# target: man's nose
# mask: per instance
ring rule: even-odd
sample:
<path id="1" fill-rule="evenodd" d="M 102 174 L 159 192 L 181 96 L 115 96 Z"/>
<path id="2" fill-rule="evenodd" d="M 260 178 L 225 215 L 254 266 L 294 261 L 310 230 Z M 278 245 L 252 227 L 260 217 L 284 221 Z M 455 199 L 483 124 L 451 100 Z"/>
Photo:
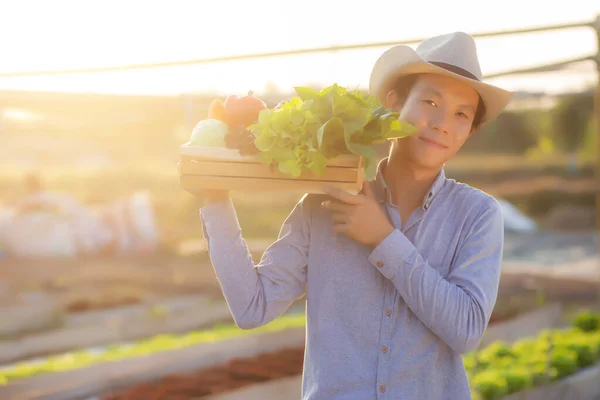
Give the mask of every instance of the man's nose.
<path id="1" fill-rule="evenodd" d="M 448 134 L 449 131 L 450 119 L 449 113 L 445 110 L 439 108 L 433 116 L 431 123 L 432 128 L 444 134 Z"/>

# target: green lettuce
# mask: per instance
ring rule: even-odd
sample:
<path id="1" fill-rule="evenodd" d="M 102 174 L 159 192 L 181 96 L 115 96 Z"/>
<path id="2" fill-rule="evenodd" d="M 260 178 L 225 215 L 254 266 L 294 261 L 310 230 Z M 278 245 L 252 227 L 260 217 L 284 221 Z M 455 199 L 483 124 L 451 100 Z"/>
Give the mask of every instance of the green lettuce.
<path id="1" fill-rule="evenodd" d="M 281 172 L 297 177 L 306 169 L 323 176 L 328 160 L 342 154 L 352 153 L 363 157 L 364 161 L 365 176 L 367 180 L 374 179 L 376 172 L 377 155 L 373 145 L 387 140 L 409 136 L 416 131 L 415 127 L 399 119 L 399 113 L 392 111 L 381 106 L 375 97 L 367 95 L 359 90 L 349 90 L 335 84 L 319 91 L 304 87 L 295 87 L 296 96 L 272 109 L 265 109 L 260 112 L 258 122 L 250 127 L 256 146 L 260 152 L 258 156 L 260 162 L 269 165 L 276 165 Z"/>

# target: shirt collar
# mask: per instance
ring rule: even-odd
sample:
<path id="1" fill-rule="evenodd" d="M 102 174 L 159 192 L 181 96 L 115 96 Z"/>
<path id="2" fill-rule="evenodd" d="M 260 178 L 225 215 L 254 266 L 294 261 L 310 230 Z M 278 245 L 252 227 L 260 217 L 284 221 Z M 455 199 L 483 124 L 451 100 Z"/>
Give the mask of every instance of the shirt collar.
<path id="1" fill-rule="evenodd" d="M 387 163 L 389 157 L 385 157 L 378 164 L 376 176 L 372 184 L 373 191 L 378 202 L 387 202 L 388 204 L 392 204 L 392 195 L 383 177 L 383 170 Z M 434 181 L 423 199 L 422 207 L 425 211 L 430 207 L 431 203 L 436 195 L 444 185 L 446 178 L 444 169 L 442 168 L 440 172 Z"/>

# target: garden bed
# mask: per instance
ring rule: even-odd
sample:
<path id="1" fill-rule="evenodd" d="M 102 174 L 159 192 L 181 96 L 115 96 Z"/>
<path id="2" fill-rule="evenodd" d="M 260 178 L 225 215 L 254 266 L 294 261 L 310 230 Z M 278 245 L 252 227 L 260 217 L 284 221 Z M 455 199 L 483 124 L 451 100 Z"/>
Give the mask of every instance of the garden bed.
<path id="1" fill-rule="evenodd" d="M 304 351 L 304 346 L 293 348 L 286 348 L 276 351 L 266 353 L 250 358 L 236 358 L 223 365 L 184 374 L 170 375 L 152 382 L 142 384 L 118 393 L 108 393 L 99 398 L 102 400 L 136 400 L 159 399 L 188 399 L 211 398 L 216 395 L 222 396 L 242 388 L 246 389 L 259 383 L 278 381 L 284 378 L 292 378 L 302 375 Z M 297 400 L 300 396 L 300 390 L 294 395 Z"/>
<path id="2" fill-rule="evenodd" d="M 218 323 L 231 322 L 231 314 L 225 302 L 210 302 L 196 302 L 191 306 L 173 309 L 169 310 L 158 306 L 148 307 L 144 313 L 124 310 L 123 315 L 115 315 L 119 310 L 112 310 L 112 319 L 106 311 L 97 316 L 107 317 L 99 323 L 94 315 L 80 315 L 73 318 L 72 325 L 61 328 L 24 336 L 19 338 L 0 341 L 0 364 L 55 354 L 67 351 L 144 339 L 161 334 L 170 334 L 183 333 L 212 326 Z"/>
<path id="3" fill-rule="evenodd" d="M 567 378 L 543 386 L 506 396 L 503 400 L 563 400 L 567 399 L 580 400 L 597 400 L 600 396 L 600 386 L 598 383 L 598 376 L 600 376 L 600 363 L 596 365 L 586 368 Z"/>
<path id="4" fill-rule="evenodd" d="M 145 304 L 133 305 L 111 309 L 62 314 L 58 322 L 62 327 L 50 326 L 44 322 L 53 314 L 45 310 L 52 306 L 54 310 L 58 307 L 55 302 L 44 302 L 45 307 L 29 306 L 34 312 L 31 316 L 27 313 L 19 313 L 19 320 L 10 319 L 12 328 L 29 326 L 34 327 L 29 334 L 20 334 L 13 338 L 7 337 L 0 344 L 0 364 L 53 354 L 83 348 L 142 339 L 158 334 L 170 334 L 187 332 L 195 329 L 199 329 L 218 322 L 232 322 L 230 314 L 223 300 L 211 302 L 209 296 L 190 295 L 174 297 Z M 531 318 L 534 316 L 547 315 L 547 307 L 536 308 L 534 295 L 530 293 L 525 296 L 506 294 L 499 299 L 491 319 L 488 331 L 491 338 L 497 336 L 494 332 L 506 323 L 522 314 L 521 320 L 531 327 L 529 335 L 548 324 L 542 320 L 539 326 L 539 317 Z M 509 329 L 512 332 L 522 331 L 526 324 L 519 324 L 518 330 Z M 304 306 L 299 301 L 298 306 Z"/>
<path id="5" fill-rule="evenodd" d="M 139 392 L 132 390 L 99 398 L 99 400 L 132 400 L 140 398 L 149 399 L 181 399 L 226 400 L 262 400 L 266 399 L 293 400 L 299 400 L 302 386 L 302 375 L 298 374 L 266 381 L 254 382 L 237 387 L 233 386 L 231 391 L 225 392 L 218 386 L 207 394 L 206 390 L 200 389 L 197 396 L 194 388 L 202 382 L 193 380 L 194 374 L 182 377 L 191 381 L 180 381 L 181 390 L 177 391 L 167 387 L 167 392 L 161 392 L 160 383 L 152 384 L 138 388 Z M 566 399 L 589 400 L 596 400 L 600 394 L 597 378 L 600 373 L 600 365 L 597 365 L 584 369 L 568 378 L 533 389 L 498 398 L 504 400 L 562 400 Z M 191 389 L 188 393 L 183 387 L 189 383 Z M 173 393 L 173 396 L 168 396 L 164 393 Z M 143 394 L 148 397 L 135 397 Z M 187 397 L 190 392 L 195 396 Z"/>
<path id="6" fill-rule="evenodd" d="M 595 325 L 589 323 L 590 319 L 580 320 L 576 328 L 560 330 L 546 330 L 535 337 L 519 340 L 512 345 L 498 341 L 481 350 L 465 356 L 465 363 L 474 392 L 472 398 L 484 400 L 504 400 L 596 399 L 600 394 L 600 387 L 597 383 L 597 377 L 600 372 L 600 335 L 598 317 L 594 315 Z M 167 376 L 152 382 L 141 384 L 120 392 L 105 393 L 99 400 L 180 399 L 231 400 L 294 399 L 300 398 L 304 347 L 296 347 L 247 358 L 237 358 L 224 365 L 198 370 L 190 373 Z M 552 350 L 548 347 L 552 342 Z"/>
<path id="7" fill-rule="evenodd" d="M 491 318 L 487 329 L 480 343 L 480 347 L 484 347 L 496 341 L 500 340 L 504 342 L 511 343 L 522 338 L 534 336 L 540 331 L 546 329 L 559 327 L 562 323 L 561 315 L 564 307 L 559 303 L 553 303 L 520 313 L 496 314 L 496 318 Z"/>
<path id="8" fill-rule="evenodd" d="M 157 316 L 150 315 L 143 319 L 135 318 L 121 320 L 117 323 L 100 326 L 75 326 L 69 329 L 39 335 L 35 335 L 19 340 L 0 342 L 0 360 L 20 360 L 13 367 L 33 374 L 55 369 L 53 362 L 59 362 L 65 369 L 76 369 L 88 363 L 99 363 L 117 358 L 121 359 L 151 352 L 167 351 L 184 346 L 190 346 L 207 338 L 212 342 L 220 334 L 227 335 L 232 333 L 241 334 L 245 332 L 235 327 L 226 302 L 205 306 L 205 311 L 184 309 Z M 516 317 L 494 322 L 489 325 L 481 345 L 483 346 L 495 340 L 510 342 L 523 337 L 535 335 L 539 330 L 556 327 L 562 307 L 558 302 L 522 313 Z M 288 316 L 282 320 L 284 325 L 290 323 L 304 326 L 304 315 L 300 313 L 292 318 Z M 34 356 L 47 356 L 40 365 L 26 361 Z M 85 349 L 111 344 L 108 348 L 95 350 L 91 353 Z M 60 354 L 60 351 L 73 350 L 67 353 Z M 203 327 L 206 330 L 192 331 Z M 70 367 L 65 360 L 70 360 Z M 297 308 L 292 306 L 290 312 Z"/>
<path id="9" fill-rule="evenodd" d="M 305 333 L 304 316 L 287 315 L 263 327 L 248 332 L 231 325 L 218 326 L 213 329 L 176 336 L 162 335 L 130 345 L 120 346 L 115 345 L 101 351 L 80 351 L 47 358 L 38 362 L 23 362 L 0 371 L 0 398 L 11 398 L 59 400 L 81 399 L 171 375 L 227 363 L 231 359 L 242 357 L 250 357 L 284 348 L 295 348 L 303 346 Z"/>
<path id="10" fill-rule="evenodd" d="M 158 304 L 151 307 L 131 306 L 118 309 L 80 313 L 63 318 L 67 326 L 60 328 L 0 341 L 0 364 L 4 364 L 74 350 L 144 339 L 160 334 L 178 334 L 209 327 L 218 323 L 233 323 L 228 307 L 224 301 L 212 302 L 189 297 L 180 299 L 178 304 L 175 298 L 165 302 L 163 307 Z M 560 311 L 558 303 L 533 310 L 526 309 L 523 313 L 511 308 L 500 312 L 494 313 L 484 340 L 486 342 L 500 338 L 506 340 L 513 336 L 517 338 L 535 334 L 538 330 L 552 326 Z M 190 304 L 182 304 L 189 300 Z"/>
<path id="11" fill-rule="evenodd" d="M 46 399 L 76 399 L 86 395 L 120 396 L 124 399 L 139 398 L 139 393 L 168 393 L 193 392 L 195 397 L 213 395 L 224 396 L 233 390 L 239 389 L 254 391 L 251 387 L 258 382 L 272 382 L 287 377 L 293 383 L 293 376 L 301 373 L 305 329 L 303 314 L 285 316 L 261 328 L 250 331 L 243 331 L 233 325 L 224 325 L 211 330 L 190 333 L 176 336 L 162 335 L 125 346 L 114 345 L 102 352 L 78 351 L 47 358 L 38 364 L 25 362 L 16 364 L 11 370 L 0 371 L 0 379 L 8 380 L 8 385 L 0 388 L 0 399 L 4 390 L 12 394 L 35 389 L 43 393 Z M 545 318 L 557 312 L 557 306 L 551 305 L 527 314 L 522 319 L 530 322 L 526 329 L 542 329 L 552 327 L 553 318 Z M 508 329 L 501 329 L 512 321 L 490 325 L 489 341 L 506 333 Z M 527 335 L 518 325 L 510 330 L 508 341 Z M 116 391 L 136 384 L 140 385 L 118 395 Z M 250 360 L 240 360 L 244 355 L 257 356 Z M 202 367 L 207 369 L 188 372 Z M 233 360 L 227 365 L 219 365 Z"/>
<path id="12" fill-rule="evenodd" d="M 40 300 L 35 302 L 24 302 L 13 304 L 0 308 L 0 341 L 10 338 L 58 328 L 64 323 L 64 314 L 59 304 L 49 298 L 44 297 Z"/>
<path id="13" fill-rule="evenodd" d="M 165 298 L 200 294 L 215 297 L 222 296 L 214 271 L 206 254 L 196 254 L 192 256 L 182 256 L 172 251 L 163 251 L 148 255 L 137 255 L 113 257 L 84 257 L 76 259 L 21 260 L 7 259 L 0 259 L 0 275 L 3 279 L 0 294 L 0 307 L 11 305 L 14 299 L 32 294 L 51 297 L 57 302 L 65 313 L 75 313 L 111 309 L 138 304 L 143 304 Z"/>

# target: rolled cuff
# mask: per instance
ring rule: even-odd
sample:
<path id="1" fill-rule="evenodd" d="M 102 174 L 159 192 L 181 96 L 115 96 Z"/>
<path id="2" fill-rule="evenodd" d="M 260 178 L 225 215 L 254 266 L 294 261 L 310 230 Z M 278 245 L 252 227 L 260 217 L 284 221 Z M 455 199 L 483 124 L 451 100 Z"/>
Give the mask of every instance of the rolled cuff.
<path id="1" fill-rule="evenodd" d="M 411 258 L 415 255 L 416 249 L 407 237 L 400 230 L 396 229 L 386 237 L 369 255 L 368 260 L 385 276 L 389 279 L 393 279 L 396 275 L 399 269 L 406 265 Z"/>

